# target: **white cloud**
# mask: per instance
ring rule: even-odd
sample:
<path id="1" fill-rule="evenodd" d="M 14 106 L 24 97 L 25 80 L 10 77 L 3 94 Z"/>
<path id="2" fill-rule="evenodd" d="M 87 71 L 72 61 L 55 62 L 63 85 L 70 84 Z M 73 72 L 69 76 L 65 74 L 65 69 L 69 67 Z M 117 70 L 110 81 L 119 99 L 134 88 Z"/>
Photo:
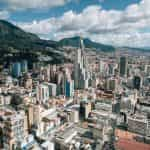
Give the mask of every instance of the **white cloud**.
<path id="1" fill-rule="evenodd" d="M 70 1 L 71 0 L 1 0 L 2 2 L 8 5 L 8 7 L 14 10 L 22 9 L 26 9 L 39 8 L 49 8 L 59 6 L 61 6 Z"/>
<path id="2" fill-rule="evenodd" d="M 100 3 L 102 3 L 106 0 L 99 0 Z"/>
<path id="3" fill-rule="evenodd" d="M 52 32 L 53 28 L 52 25 L 52 21 L 48 20 L 45 20 L 38 22 L 36 20 L 30 23 L 20 23 L 19 26 L 20 26 L 27 31 L 38 34 L 46 34 Z"/>
<path id="4" fill-rule="evenodd" d="M 9 12 L 7 11 L 0 11 L 0 19 L 5 19 L 9 18 Z"/>
<path id="5" fill-rule="evenodd" d="M 121 11 L 117 10 L 103 10 L 100 6 L 96 5 L 90 6 L 86 8 L 80 13 L 76 13 L 72 11 L 68 11 L 58 18 L 51 18 L 37 22 L 36 20 L 31 23 L 19 23 L 18 25 L 27 31 L 31 32 L 36 33 L 43 36 L 53 38 L 58 40 L 62 38 L 71 36 L 80 35 L 91 38 L 92 40 L 103 43 L 117 45 L 136 46 L 140 47 L 141 46 L 150 46 L 149 40 L 150 38 L 150 0 L 142 0 L 140 3 L 136 4 L 129 5 L 126 9 Z M 149 30 L 146 33 L 144 32 L 145 28 Z"/>

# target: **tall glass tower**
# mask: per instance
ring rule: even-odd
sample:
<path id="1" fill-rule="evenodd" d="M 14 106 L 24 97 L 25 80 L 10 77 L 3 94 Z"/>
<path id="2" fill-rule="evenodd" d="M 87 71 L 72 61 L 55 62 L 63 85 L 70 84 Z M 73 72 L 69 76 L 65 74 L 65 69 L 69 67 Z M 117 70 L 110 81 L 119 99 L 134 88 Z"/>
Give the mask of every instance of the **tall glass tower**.
<path id="1" fill-rule="evenodd" d="M 127 68 L 128 62 L 127 57 L 121 57 L 120 60 L 120 76 L 122 76 L 122 77 L 127 75 Z"/>
<path id="2" fill-rule="evenodd" d="M 18 62 L 16 62 L 12 64 L 12 76 L 17 78 L 17 77 L 21 76 L 21 64 Z"/>

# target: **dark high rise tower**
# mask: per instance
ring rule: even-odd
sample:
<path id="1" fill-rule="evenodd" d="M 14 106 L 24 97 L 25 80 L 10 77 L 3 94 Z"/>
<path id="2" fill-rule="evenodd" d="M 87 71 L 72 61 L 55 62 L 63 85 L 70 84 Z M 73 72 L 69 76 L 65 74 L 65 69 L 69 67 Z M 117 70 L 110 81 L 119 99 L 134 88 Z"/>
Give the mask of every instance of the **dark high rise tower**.
<path id="1" fill-rule="evenodd" d="M 124 77 L 125 76 L 127 75 L 127 66 L 128 64 L 127 57 L 121 57 L 120 60 L 120 76 Z"/>
<path id="2" fill-rule="evenodd" d="M 135 89 L 139 90 L 141 86 L 141 78 L 139 76 L 135 76 L 133 80 L 134 89 Z"/>

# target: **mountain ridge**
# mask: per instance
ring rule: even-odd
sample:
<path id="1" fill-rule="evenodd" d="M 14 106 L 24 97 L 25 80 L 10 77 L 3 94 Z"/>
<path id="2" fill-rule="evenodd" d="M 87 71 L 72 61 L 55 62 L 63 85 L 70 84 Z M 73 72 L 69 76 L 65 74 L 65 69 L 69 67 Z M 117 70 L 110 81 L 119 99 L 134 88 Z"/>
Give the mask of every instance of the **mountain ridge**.
<path id="1" fill-rule="evenodd" d="M 115 51 L 115 47 L 111 46 L 112 45 L 107 45 L 95 42 L 94 42 L 91 40 L 87 38 L 82 38 L 85 46 L 85 48 L 95 48 L 95 49 L 107 52 L 108 50 L 108 52 Z M 79 47 L 79 42 L 80 44 L 79 40 L 80 42 L 80 37 L 78 36 L 73 37 L 65 38 L 59 41 L 59 45 L 63 47 L 64 46 L 68 46 Z"/>
<path id="2" fill-rule="evenodd" d="M 7 50 L 10 48 L 16 49 L 20 51 L 38 51 L 38 50 L 42 51 L 46 49 L 47 47 L 54 48 L 60 48 L 70 46 L 75 47 L 79 47 L 79 43 L 80 37 L 78 36 L 65 38 L 58 41 L 48 40 L 41 39 L 35 34 L 27 32 L 11 23 L 5 20 L 0 20 L 0 50 Z M 90 48 L 95 49 L 99 51 L 110 52 L 112 52 L 116 50 L 116 47 L 111 45 L 104 44 L 95 42 L 87 38 L 83 38 L 85 48 Z M 146 50 L 143 48 L 134 48 L 130 47 L 129 49 L 137 50 L 141 51 L 145 51 Z M 125 46 L 123 47 L 120 48 L 129 48 Z M 146 49 L 148 52 L 150 49 Z"/>
<path id="3" fill-rule="evenodd" d="M 73 46 L 78 47 L 78 45 L 80 37 L 76 36 L 77 37 L 65 38 L 59 41 L 46 40 L 40 39 L 37 35 L 32 33 L 26 32 L 20 28 L 4 20 L 0 20 L 0 49 L 6 49 L 10 47 L 12 47 L 16 49 L 35 50 L 41 50 L 46 48 L 47 47 L 52 47 L 54 48 L 66 46 Z M 93 48 L 104 51 L 114 51 L 115 49 L 113 46 L 107 45 L 102 44 L 98 43 L 92 41 L 87 38 L 84 38 L 84 44 L 86 48 Z"/>

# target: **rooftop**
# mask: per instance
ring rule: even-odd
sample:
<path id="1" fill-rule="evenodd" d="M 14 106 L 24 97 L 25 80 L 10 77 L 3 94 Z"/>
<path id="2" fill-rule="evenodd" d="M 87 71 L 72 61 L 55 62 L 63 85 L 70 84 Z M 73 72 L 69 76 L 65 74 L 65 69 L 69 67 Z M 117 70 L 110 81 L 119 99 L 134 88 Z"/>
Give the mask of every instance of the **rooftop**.
<path id="1" fill-rule="evenodd" d="M 138 150 L 150 150 L 150 145 L 143 143 L 137 142 L 135 139 L 136 136 L 138 136 L 138 134 L 136 134 L 129 132 L 117 129 L 116 128 L 115 133 L 116 137 L 118 137 L 118 139 L 116 143 L 115 144 L 116 149 L 123 150 L 135 150 L 133 149 Z"/>

